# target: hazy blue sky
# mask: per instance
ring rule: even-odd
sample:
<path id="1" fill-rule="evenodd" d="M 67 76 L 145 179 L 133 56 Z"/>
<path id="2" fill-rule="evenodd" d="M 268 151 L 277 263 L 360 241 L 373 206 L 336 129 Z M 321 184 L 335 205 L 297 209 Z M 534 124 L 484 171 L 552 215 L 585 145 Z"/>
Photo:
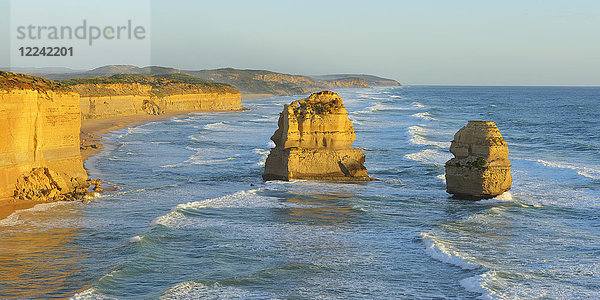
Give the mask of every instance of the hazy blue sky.
<path id="1" fill-rule="evenodd" d="M 519 0 L 487 1 L 483 0 L 425 1 L 340 1 L 314 0 L 294 1 L 270 0 L 236 1 L 170 1 L 153 0 L 152 5 L 152 64 L 187 69 L 197 69 L 227 67 L 265 69 L 296 74 L 367 73 L 390 77 L 407 84 L 547 85 L 600 85 L 600 0 Z M 8 0 L 0 0 L 0 9 L 5 12 Z M 56 1 L 47 1 L 48 5 L 56 5 Z"/>

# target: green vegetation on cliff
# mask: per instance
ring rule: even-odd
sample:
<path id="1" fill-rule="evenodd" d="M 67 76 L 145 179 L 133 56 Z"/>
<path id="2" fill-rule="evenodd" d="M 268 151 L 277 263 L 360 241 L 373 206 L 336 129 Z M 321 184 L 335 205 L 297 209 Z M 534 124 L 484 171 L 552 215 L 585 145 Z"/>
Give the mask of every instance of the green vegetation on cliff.
<path id="1" fill-rule="evenodd" d="M 72 92 L 73 90 L 67 85 L 41 78 L 27 75 L 8 72 L 4 71 L 0 71 L 0 90 L 6 91 L 15 90 L 36 90 L 42 92 L 50 91 L 51 90 L 57 92 Z"/>
<path id="2" fill-rule="evenodd" d="M 238 91 L 230 85 L 206 80 L 182 73 L 176 74 L 161 74 L 153 76 L 137 74 L 118 74 L 105 78 L 81 78 L 64 80 L 62 83 L 72 86 L 83 96 L 109 96 L 116 95 L 113 89 L 106 88 L 106 85 L 131 85 L 135 84 L 144 85 L 151 87 L 149 93 L 159 97 L 180 94 L 217 93 L 238 93 Z M 123 93 L 135 95 L 141 93 L 141 89 L 136 88 L 130 89 L 120 89 Z"/>

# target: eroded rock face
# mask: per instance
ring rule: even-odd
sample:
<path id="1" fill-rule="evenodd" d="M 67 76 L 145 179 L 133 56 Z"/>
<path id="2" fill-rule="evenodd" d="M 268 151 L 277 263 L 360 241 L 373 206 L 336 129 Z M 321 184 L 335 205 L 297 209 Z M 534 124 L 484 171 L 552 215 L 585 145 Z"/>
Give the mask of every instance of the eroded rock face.
<path id="1" fill-rule="evenodd" d="M 314 93 L 310 97 L 292 102 L 284 107 L 278 122 L 279 127 L 271 138 L 275 143 L 276 147 L 272 149 L 266 161 L 263 179 L 268 180 L 310 179 L 317 180 L 371 180 L 364 165 L 365 157 L 361 150 L 352 148 L 351 144 L 355 141 L 355 133 L 342 100 L 337 94 L 327 91 Z"/>
<path id="2" fill-rule="evenodd" d="M 91 184 L 96 184 L 95 189 L 100 187 L 96 180 L 92 180 L 81 177 L 73 177 L 69 180 L 65 180 L 63 176 L 56 172 L 46 167 L 40 167 L 34 169 L 30 172 L 21 176 L 15 185 L 14 198 L 22 200 L 30 200 L 43 202 L 48 201 L 80 200 L 89 195 L 88 189 Z"/>
<path id="3" fill-rule="evenodd" d="M 80 186 L 79 181 L 85 182 L 87 175 L 84 169 L 80 153 L 79 138 L 81 120 L 80 115 L 79 96 L 68 87 L 54 82 L 35 77 L 0 71 L 0 200 L 16 196 L 21 199 L 45 199 L 58 197 L 56 193 L 65 194 L 73 192 Z M 46 187 L 51 186 L 54 188 L 41 188 L 36 192 L 35 187 Z M 78 178 L 76 183 L 71 182 L 73 178 Z"/>
<path id="4" fill-rule="evenodd" d="M 86 119 L 98 119 L 137 115 L 160 115 L 164 113 L 198 111 L 225 111 L 242 110 L 241 94 L 233 88 L 225 87 L 221 90 L 205 91 L 182 87 L 178 85 L 169 85 L 170 90 L 157 92 L 152 86 L 135 83 L 128 84 L 74 84 L 73 89 L 81 95 L 81 118 Z"/>
<path id="5" fill-rule="evenodd" d="M 451 144 L 450 151 L 456 156 L 445 163 L 447 188 L 447 192 L 455 195 L 456 197 L 478 199 L 494 197 L 510 190 L 512 182 L 510 161 L 508 157 L 509 151 L 507 145 L 495 123 L 488 121 L 469 121 L 467 125 L 457 132 Z"/>

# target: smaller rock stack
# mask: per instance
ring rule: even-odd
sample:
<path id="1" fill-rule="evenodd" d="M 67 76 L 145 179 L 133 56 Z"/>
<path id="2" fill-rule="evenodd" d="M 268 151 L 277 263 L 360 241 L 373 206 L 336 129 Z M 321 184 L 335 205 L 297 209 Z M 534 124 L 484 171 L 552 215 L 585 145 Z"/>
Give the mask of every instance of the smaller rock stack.
<path id="1" fill-rule="evenodd" d="M 324 180 L 360 181 L 371 180 L 364 165 L 365 156 L 360 149 L 355 149 L 350 146 L 355 140 L 355 131 L 340 97 L 332 92 L 325 91 L 315 93 L 304 99 L 295 101 L 284 107 L 278 122 L 279 127 L 271 138 L 275 143 L 276 147 L 272 149 L 265 163 L 264 180 L 280 180 L 301 179 Z"/>
<path id="2" fill-rule="evenodd" d="M 507 145 L 495 123 L 490 121 L 469 121 L 467 125 L 456 133 L 450 147 L 450 152 L 456 156 L 445 163 L 447 192 L 459 198 L 476 199 L 491 198 L 510 190 L 512 182 L 510 161 L 508 157 L 509 151 Z"/>

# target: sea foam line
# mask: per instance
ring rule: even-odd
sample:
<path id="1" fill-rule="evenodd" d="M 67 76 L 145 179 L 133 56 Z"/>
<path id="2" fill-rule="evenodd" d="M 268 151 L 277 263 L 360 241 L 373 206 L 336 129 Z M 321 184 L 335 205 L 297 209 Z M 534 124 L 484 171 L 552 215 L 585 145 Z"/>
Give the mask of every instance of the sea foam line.
<path id="1" fill-rule="evenodd" d="M 433 121 L 437 121 L 437 119 L 431 116 L 432 115 L 428 112 L 421 112 L 423 113 L 418 113 L 411 115 L 414 117 L 422 118 L 423 119 Z"/>
<path id="2" fill-rule="evenodd" d="M 216 299 L 233 299 L 256 298 L 266 298 L 273 299 L 274 295 L 271 295 L 253 292 L 236 287 L 230 286 L 224 286 L 217 282 L 212 284 L 208 284 L 192 281 L 188 281 L 177 284 L 164 292 L 160 299 L 201 299 L 205 298 Z"/>
<path id="3" fill-rule="evenodd" d="M 449 142 L 445 142 L 431 141 L 426 139 L 421 135 L 426 133 L 431 132 L 431 130 L 423 128 L 423 127 L 415 125 L 408 128 L 408 132 L 411 137 L 412 138 L 408 141 L 410 142 L 417 145 L 424 145 L 435 146 L 440 148 L 449 149 L 451 143 Z"/>
<path id="4" fill-rule="evenodd" d="M 107 300 L 118 299 L 116 298 L 112 298 L 105 295 L 99 292 L 96 288 L 93 287 L 88 289 L 74 295 L 69 299 L 74 300 L 86 300 L 90 299 L 99 300 L 97 299 Z"/>
<path id="5" fill-rule="evenodd" d="M 222 129 L 226 127 L 227 126 L 227 122 L 223 121 L 220 122 L 205 124 L 204 129 L 207 130 L 213 130 Z"/>
<path id="6" fill-rule="evenodd" d="M 426 149 L 416 153 L 406 154 L 405 157 L 410 160 L 421 162 L 427 164 L 440 165 L 444 165 L 446 161 L 447 161 L 453 157 L 451 153 L 443 153 L 439 151 L 430 149 Z"/>
<path id="7" fill-rule="evenodd" d="M 40 212 L 52 209 L 59 206 L 75 204 L 81 202 L 73 201 L 55 201 L 57 202 L 41 203 L 37 204 L 30 208 L 19 210 L 14 211 L 8 216 L 0 221 L 0 227 L 5 226 L 14 226 L 26 223 L 20 217 L 23 213 Z"/>
<path id="8" fill-rule="evenodd" d="M 572 164 L 561 162 L 549 162 L 540 159 L 536 161 L 547 167 L 557 168 L 564 169 L 568 169 L 576 171 L 580 175 L 591 179 L 600 180 L 600 170 L 596 169 L 586 166 L 580 166 Z"/>
<path id="9" fill-rule="evenodd" d="M 190 202 L 180 204 L 172 208 L 170 212 L 154 219 L 150 224 L 150 226 L 162 225 L 168 227 L 172 227 L 176 228 L 181 226 L 185 223 L 186 217 L 184 213 L 187 210 L 196 210 L 204 208 L 222 208 L 245 207 L 273 207 L 279 204 L 271 197 L 261 196 L 256 193 L 265 189 L 262 188 L 245 191 L 241 191 L 231 194 L 215 198 Z"/>
<path id="10" fill-rule="evenodd" d="M 368 110 L 356 111 L 350 114 L 361 114 L 370 113 L 378 111 L 386 111 L 405 110 L 413 110 L 421 107 L 414 105 L 411 107 L 402 107 L 386 105 L 382 103 L 376 103 L 371 106 L 366 108 Z"/>
<path id="11" fill-rule="evenodd" d="M 496 280 L 496 271 L 488 271 L 482 274 L 477 275 L 460 280 L 460 285 L 467 291 L 480 294 L 479 299 L 493 299 L 498 298 L 498 295 L 493 291 L 487 287 L 487 283 L 493 280 Z"/>
<path id="12" fill-rule="evenodd" d="M 475 202 L 477 204 L 488 204 L 501 203 L 514 202 L 513 194 L 509 191 L 506 192 L 493 198 L 489 199 L 480 200 Z"/>
<path id="13" fill-rule="evenodd" d="M 468 259 L 449 249 L 441 242 L 436 240 L 427 233 L 421 233 L 421 238 L 426 247 L 425 251 L 428 255 L 437 260 L 446 263 L 459 267 L 466 270 L 473 270 L 482 266 L 472 262 Z"/>

